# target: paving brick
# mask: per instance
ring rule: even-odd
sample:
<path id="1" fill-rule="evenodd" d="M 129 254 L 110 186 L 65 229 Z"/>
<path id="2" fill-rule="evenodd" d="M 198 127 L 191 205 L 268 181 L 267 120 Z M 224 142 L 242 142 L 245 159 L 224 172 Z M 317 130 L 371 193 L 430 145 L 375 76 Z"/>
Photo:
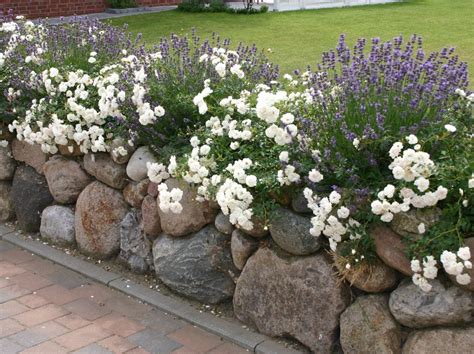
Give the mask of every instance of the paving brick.
<path id="1" fill-rule="evenodd" d="M 79 316 L 75 314 L 71 314 L 55 319 L 55 321 L 68 328 L 72 330 L 73 330 L 84 327 L 90 324 L 91 324 L 91 322 L 87 320 L 86 320 Z"/>
<path id="2" fill-rule="evenodd" d="M 222 344 L 208 352 L 208 354 L 247 354 L 250 352 L 232 343 L 227 342 L 227 343 Z"/>
<path id="3" fill-rule="evenodd" d="M 26 289 L 33 291 L 46 287 L 52 284 L 51 281 L 37 274 L 30 272 L 26 272 L 21 274 L 11 277 L 11 281 L 16 284 Z"/>
<path id="4" fill-rule="evenodd" d="M 161 333 L 157 331 L 149 329 L 136 333 L 128 338 L 130 341 L 138 345 L 142 348 L 152 353 L 169 353 L 181 347 L 181 344 L 167 337 Z"/>
<path id="5" fill-rule="evenodd" d="M 92 324 L 85 327 L 80 328 L 71 332 L 58 337 L 54 339 L 55 342 L 69 350 L 76 350 L 83 347 L 103 339 L 110 336 L 110 334 L 99 326 L 94 324 Z"/>
<path id="6" fill-rule="evenodd" d="M 37 274 L 44 276 L 53 273 L 59 269 L 57 265 L 50 261 L 40 258 L 38 258 L 30 262 L 22 264 L 22 268 L 29 270 Z"/>
<path id="7" fill-rule="evenodd" d="M 115 294 L 107 300 L 105 306 L 113 311 L 120 313 L 126 316 L 133 317 L 135 316 L 140 317 L 144 314 L 148 313 L 153 307 L 140 303 L 136 299 L 128 297 L 114 290 L 111 291 Z"/>
<path id="8" fill-rule="evenodd" d="M 115 353 L 123 353 L 136 347 L 136 344 L 132 343 L 126 339 L 120 336 L 114 335 L 98 342 L 101 346 Z"/>
<path id="9" fill-rule="evenodd" d="M 17 265 L 20 264 L 33 261 L 34 260 L 38 257 L 30 252 L 29 252 L 22 249 L 16 248 L 6 251 L 0 253 L 0 260 L 4 261 L 8 261 L 12 263 Z"/>
<path id="10" fill-rule="evenodd" d="M 89 321 L 93 321 L 111 312 L 110 310 L 103 306 L 101 306 L 87 299 L 79 298 L 81 299 L 76 300 L 65 305 L 64 306 L 68 311 L 77 315 Z"/>
<path id="11" fill-rule="evenodd" d="M 67 353 L 67 350 L 60 346 L 58 344 L 51 341 L 47 341 L 27 349 L 21 352 L 21 354 L 63 354 Z"/>
<path id="12" fill-rule="evenodd" d="M 172 354 L 202 354 L 198 352 L 189 348 L 185 347 L 182 347 L 172 352 Z"/>
<path id="13" fill-rule="evenodd" d="M 187 326 L 169 334 L 168 333 L 168 337 L 180 343 L 184 346 L 199 352 L 206 352 L 222 344 L 223 342 L 221 338 L 213 334 L 207 332 L 199 328 L 195 327 L 191 325 L 187 325 Z"/>
<path id="14" fill-rule="evenodd" d="M 0 338 L 1 338 L 12 335 L 23 330 L 25 327 L 20 324 L 16 321 L 12 319 L 3 319 L 5 320 L 0 320 Z"/>
<path id="15" fill-rule="evenodd" d="M 45 305 L 49 303 L 46 299 L 35 294 L 31 294 L 23 296 L 17 299 L 17 301 L 26 306 L 30 308 L 37 308 Z"/>
<path id="16" fill-rule="evenodd" d="M 13 284 L 9 279 L 1 278 L 0 279 L 0 289 L 11 285 Z"/>
<path id="17" fill-rule="evenodd" d="M 40 296 L 46 300 L 54 304 L 59 305 L 63 305 L 78 299 L 79 295 L 73 293 L 68 289 L 60 285 L 55 284 L 48 287 L 39 290 L 35 293 Z"/>
<path id="18" fill-rule="evenodd" d="M 27 307 L 15 300 L 12 300 L 7 302 L 0 304 L 0 319 L 4 319 L 24 312 L 30 309 Z"/>
<path id="19" fill-rule="evenodd" d="M 14 284 L 0 289 L 0 303 L 2 303 L 21 297 L 30 293 L 30 291 L 22 288 L 17 285 Z"/>
<path id="20" fill-rule="evenodd" d="M 0 277 L 11 277 L 25 272 L 26 270 L 25 269 L 10 262 L 5 261 L 1 261 L 0 264 Z"/>
<path id="21" fill-rule="evenodd" d="M 161 333 L 166 334 L 173 332 L 187 325 L 187 323 L 172 316 L 164 314 L 163 312 L 159 311 L 154 308 L 150 308 L 150 311 L 139 316 L 134 316 L 135 319 L 144 326 L 149 327 L 158 331 Z"/>
<path id="22" fill-rule="evenodd" d="M 0 252 L 4 252 L 9 250 L 17 248 L 15 246 L 7 242 L 0 240 Z M 2 227 L 2 225 L 1 224 L 0 227 L 0 231 Z M 0 233 L 1 235 L 1 230 Z"/>
<path id="23" fill-rule="evenodd" d="M 68 312 L 60 307 L 53 304 L 50 304 L 31 310 L 15 316 L 14 319 L 15 319 L 22 324 L 30 327 L 66 315 Z"/>
<path id="24" fill-rule="evenodd" d="M 78 354 L 112 354 L 114 353 L 105 348 L 95 343 L 94 343 L 75 351 L 71 353 Z"/>
<path id="25" fill-rule="evenodd" d="M 23 331 L 9 337 L 11 339 L 24 347 L 29 348 L 53 338 L 66 333 L 70 330 L 59 324 L 52 321 L 49 321 L 33 327 L 26 329 Z"/>
<path id="26" fill-rule="evenodd" d="M 131 350 L 126 352 L 128 354 L 150 354 L 150 352 L 142 348 L 138 347 L 136 348 L 135 348 Z"/>
<path id="27" fill-rule="evenodd" d="M 17 353 L 23 350 L 24 348 L 20 345 L 7 338 L 2 338 L 4 339 L 0 339 L 0 343 L 1 353 L 4 354 L 10 354 Z"/>
<path id="28" fill-rule="evenodd" d="M 109 299 L 114 296 L 114 295 L 111 289 L 101 284 L 91 283 L 93 284 L 85 284 L 71 290 L 71 292 L 79 297 L 88 299 L 96 303 L 101 304 L 105 303 Z"/>
<path id="29" fill-rule="evenodd" d="M 88 279 L 78 274 L 63 267 L 57 267 L 59 269 L 46 276 L 49 280 L 56 284 L 68 289 L 72 289 L 88 283 Z"/>
<path id="30" fill-rule="evenodd" d="M 127 337 L 145 329 L 145 327 L 139 323 L 118 313 L 111 313 L 103 317 L 94 322 L 111 333 L 124 337 Z"/>

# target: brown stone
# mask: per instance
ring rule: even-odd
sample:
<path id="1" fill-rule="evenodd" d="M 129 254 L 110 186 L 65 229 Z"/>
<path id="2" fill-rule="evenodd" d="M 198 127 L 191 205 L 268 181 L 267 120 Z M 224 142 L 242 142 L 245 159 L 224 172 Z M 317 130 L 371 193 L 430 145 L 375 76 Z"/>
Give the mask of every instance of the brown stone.
<path id="1" fill-rule="evenodd" d="M 255 238 L 247 236 L 239 230 L 233 230 L 231 238 L 231 251 L 233 262 L 237 269 L 242 270 L 244 267 L 248 259 L 258 248 L 259 242 Z"/>
<path id="2" fill-rule="evenodd" d="M 82 192 L 77 200 L 75 218 L 76 241 L 81 252 L 100 258 L 107 258 L 117 253 L 120 247 L 120 224 L 127 212 L 127 205 L 121 193 L 97 181 L 88 185 Z"/>
<path id="3" fill-rule="evenodd" d="M 1 146 L 0 147 L 0 180 L 11 180 L 13 177 L 15 171 L 16 165 L 15 161 L 13 157 L 10 144 L 5 147 Z"/>
<path id="4" fill-rule="evenodd" d="M 57 155 L 48 160 L 44 165 L 44 173 L 51 193 L 56 202 L 66 204 L 75 203 L 80 193 L 91 181 L 90 177 L 81 167 L 76 161 L 70 160 L 64 157 Z"/>
<path id="5" fill-rule="evenodd" d="M 12 141 L 12 150 L 13 156 L 15 160 L 23 162 L 28 165 L 34 168 L 38 173 L 43 174 L 43 167 L 49 157 L 49 155 L 43 152 L 40 145 L 34 144 L 35 145 L 30 144 L 25 141 L 20 141 L 16 139 Z"/>
<path id="6" fill-rule="evenodd" d="M 143 200 L 141 207 L 142 215 L 142 219 L 143 229 L 146 234 L 150 236 L 156 237 L 162 233 L 160 217 L 158 211 L 158 206 L 156 200 L 151 196 L 147 195 Z"/>
<path id="7" fill-rule="evenodd" d="M 67 145 L 59 145 L 57 146 L 60 154 L 67 157 L 75 157 L 83 155 L 83 153 L 80 148 L 80 147 L 74 140 Z"/>
<path id="8" fill-rule="evenodd" d="M 316 353 L 331 353 L 334 343 L 337 339 L 340 314 L 344 311 L 350 300 L 348 287 L 340 283 L 334 273 L 334 269 L 327 255 L 323 253 L 303 257 L 290 255 L 285 252 L 267 248 L 260 248 L 254 255 L 249 258 L 237 282 L 233 303 L 236 316 L 245 323 L 255 325 L 259 331 L 271 336 L 292 336 Z"/>
<path id="9" fill-rule="evenodd" d="M 378 354 L 381 353 L 401 353 L 401 332 L 400 327 L 391 314 L 388 307 L 388 300 L 387 296 L 381 295 L 367 295 L 358 297 L 355 302 L 342 313 L 340 320 L 340 339 L 342 348 L 345 353 Z"/>
<path id="10" fill-rule="evenodd" d="M 118 189 L 122 189 L 127 185 L 126 166 L 118 164 L 112 160 L 108 153 L 100 153 L 94 154 L 90 153 L 84 156 L 84 167 L 87 172 L 92 175 L 100 181 L 113 188 Z"/>
<path id="11" fill-rule="evenodd" d="M 4 222 L 13 219 L 15 215 L 15 211 L 13 202 L 11 194 L 11 184 L 4 181 L 0 181 L 0 222 Z"/>
<path id="12" fill-rule="evenodd" d="M 123 193 L 124 197 L 128 204 L 135 208 L 139 209 L 141 206 L 144 198 L 147 194 L 147 192 L 149 181 L 147 178 L 139 182 L 131 182 L 124 188 Z"/>
<path id="13" fill-rule="evenodd" d="M 453 353 L 465 354 L 473 352 L 474 344 L 474 327 L 470 327 L 466 328 L 438 328 L 412 332 L 409 336 L 403 347 L 402 354 L 438 354 Z"/>
<path id="14" fill-rule="evenodd" d="M 379 260 L 377 260 L 372 264 L 362 265 L 357 268 L 347 270 L 343 261 L 336 259 L 335 265 L 336 265 L 340 273 L 350 284 L 350 285 L 369 293 L 377 293 L 392 289 L 398 284 L 398 275 L 396 271 L 389 267 Z"/>
<path id="15" fill-rule="evenodd" d="M 238 228 L 243 232 L 248 235 L 253 237 L 260 238 L 266 237 L 269 233 L 269 228 L 266 221 L 253 217 L 251 220 L 253 224 L 253 228 L 250 230 L 245 230 L 241 228 L 237 225 L 237 229 Z"/>
<path id="16" fill-rule="evenodd" d="M 401 236 L 393 232 L 390 228 L 383 226 L 376 226 L 371 232 L 372 237 L 374 238 L 377 254 L 384 263 L 393 268 L 399 271 L 406 276 L 412 276 L 413 272 L 411 269 L 410 261 L 406 255 L 405 251 L 406 249 L 405 245 L 402 243 Z"/>
<path id="17" fill-rule="evenodd" d="M 150 181 L 150 183 L 148 185 L 147 194 L 151 196 L 156 198 L 158 195 L 158 184 L 155 183 Z"/>
<path id="18" fill-rule="evenodd" d="M 218 211 L 208 202 L 200 202 L 196 201 L 196 191 L 185 182 L 180 182 L 176 179 L 169 179 L 165 182 L 168 187 L 168 191 L 174 188 L 180 188 L 183 192 L 183 196 L 180 202 L 183 208 L 180 214 L 175 214 L 170 211 L 165 213 L 159 207 L 158 210 L 163 232 L 171 236 L 183 236 L 200 230 L 206 225 L 213 221 Z"/>

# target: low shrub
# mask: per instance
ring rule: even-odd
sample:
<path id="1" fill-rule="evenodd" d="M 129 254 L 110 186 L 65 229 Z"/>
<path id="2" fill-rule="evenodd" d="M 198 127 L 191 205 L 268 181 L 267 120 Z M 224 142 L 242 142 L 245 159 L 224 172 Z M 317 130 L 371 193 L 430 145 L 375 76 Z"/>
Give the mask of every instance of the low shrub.
<path id="1" fill-rule="evenodd" d="M 107 2 L 110 7 L 119 9 L 130 8 L 136 7 L 137 5 L 135 0 L 108 0 Z"/>
<path id="2" fill-rule="evenodd" d="M 178 4 L 178 10 L 185 12 L 224 12 L 238 14 L 253 14 L 264 13 L 268 12 L 268 6 L 263 5 L 258 8 L 253 8 L 253 2 L 247 2 L 244 8 L 232 8 L 227 5 L 223 0 L 210 0 L 209 2 L 200 0 L 186 0 Z"/>

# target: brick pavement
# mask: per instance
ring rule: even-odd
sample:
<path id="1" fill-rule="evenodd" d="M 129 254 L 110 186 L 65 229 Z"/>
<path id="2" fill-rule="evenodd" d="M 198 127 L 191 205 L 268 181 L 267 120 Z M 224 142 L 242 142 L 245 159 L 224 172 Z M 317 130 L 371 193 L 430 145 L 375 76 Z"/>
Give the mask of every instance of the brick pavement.
<path id="1" fill-rule="evenodd" d="M 127 296 L 60 266 L 0 240 L 0 353 L 40 353 L 44 354 L 63 353 L 160 353 L 192 354 L 197 353 L 228 354 L 250 353 L 249 352 L 225 340 Z"/>

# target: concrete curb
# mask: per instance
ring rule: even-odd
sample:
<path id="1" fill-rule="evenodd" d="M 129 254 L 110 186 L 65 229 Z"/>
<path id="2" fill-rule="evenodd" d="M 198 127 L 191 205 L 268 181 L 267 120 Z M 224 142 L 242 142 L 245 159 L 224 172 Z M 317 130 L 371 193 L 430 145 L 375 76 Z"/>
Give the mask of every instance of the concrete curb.
<path id="1" fill-rule="evenodd" d="M 32 239 L 24 239 L 18 236 L 14 229 L 0 223 L 0 239 L 8 242 L 83 275 L 91 279 L 106 285 L 111 288 L 134 297 L 143 302 L 154 306 L 163 311 L 178 317 L 192 324 L 202 328 L 255 353 L 264 354 L 295 354 L 301 352 L 287 348 L 267 336 L 245 329 L 240 326 L 196 309 L 186 302 L 167 296 L 124 278 L 120 275 L 112 272 L 108 272 L 97 266 L 69 255 Z"/>

